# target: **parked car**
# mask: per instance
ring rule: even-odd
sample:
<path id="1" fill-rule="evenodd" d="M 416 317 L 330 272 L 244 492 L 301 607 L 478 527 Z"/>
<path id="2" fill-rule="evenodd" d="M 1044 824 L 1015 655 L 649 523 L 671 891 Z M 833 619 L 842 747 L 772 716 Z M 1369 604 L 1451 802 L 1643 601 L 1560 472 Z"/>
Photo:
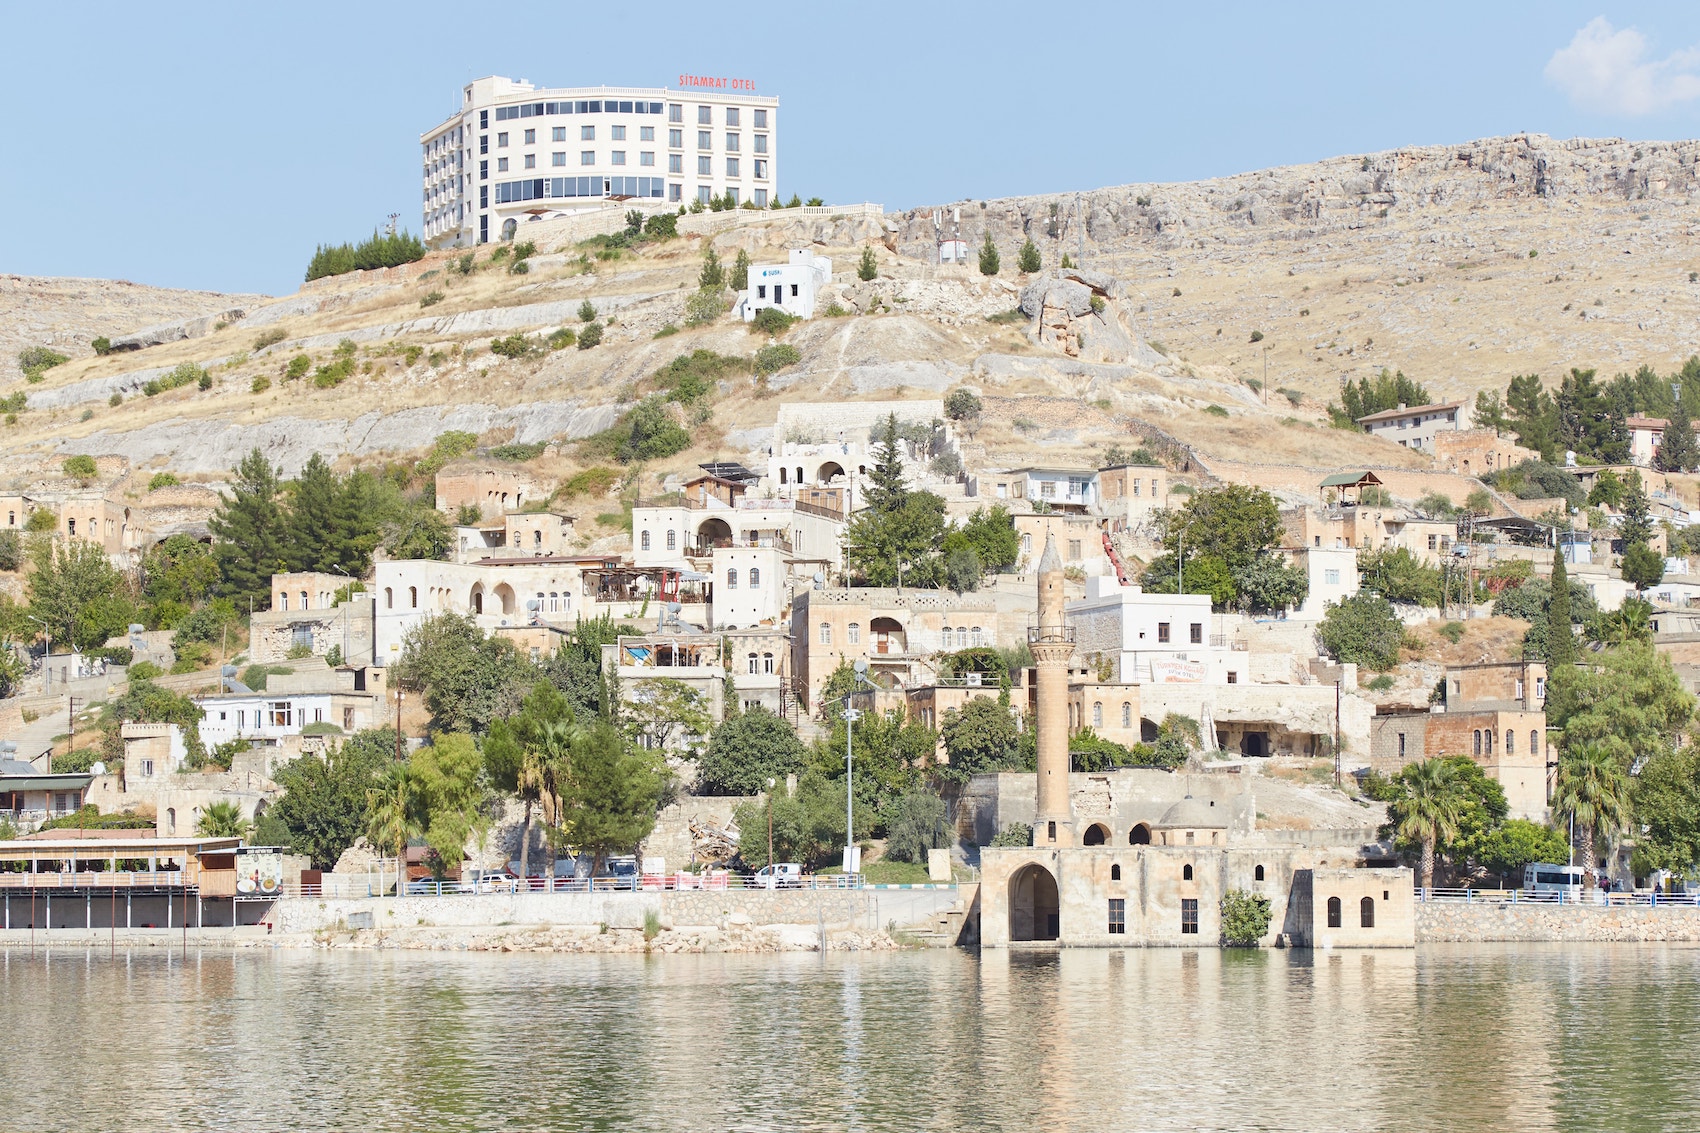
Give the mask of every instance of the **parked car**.
<path id="1" fill-rule="evenodd" d="M 773 863 L 758 870 L 750 879 L 749 888 L 800 888 L 803 884 L 801 863 Z"/>

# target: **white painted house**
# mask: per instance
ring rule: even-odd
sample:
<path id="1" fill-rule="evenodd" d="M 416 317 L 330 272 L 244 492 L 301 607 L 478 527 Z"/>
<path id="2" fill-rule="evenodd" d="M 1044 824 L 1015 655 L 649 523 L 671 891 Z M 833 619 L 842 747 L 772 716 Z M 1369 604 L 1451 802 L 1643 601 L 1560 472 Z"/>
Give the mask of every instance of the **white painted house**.
<path id="1" fill-rule="evenodd" d="M 1147 594 L 1138 586 L 1120 586 L 1114 576 L 1087 576 L 1085 599 L 1068 603 L 1065 611 L 1076 636 L 1076 658 L 1102 657 L 1112 662 L 1114 681 L 1121 683 L 1174 683 L 1249 684 L 1248 653 L 1230 646 L 1208 594 Z"/>
<path id="2" fill-rule="evenodd" d="M 1309 586 L 1306 601 L 1292 612 L 1294 617 L 1306 620 L 1319 620 L 1325 616 L 1327 607 L 1357 593 L 1359 589 L 1356 549 L 1348 546 L 1343 548 L 1303 548 L 1291 552 L 1294 564 L 1305 569 Z"/>
<path id="3" fill-rule="evenodd" d="M 748 268 L 748 288 L 738 295 L 737 310 L 744 323 L 751 322 L 760 310 L 767 307 L 776 307 L 793 316 L 811 318 L 815 313 L 817 293 L 830 282 L 832 267 L 830 257 L 816 255 L 807 249 L 790 250 L 788 262 L 784 264 L 756 264 Z"/>

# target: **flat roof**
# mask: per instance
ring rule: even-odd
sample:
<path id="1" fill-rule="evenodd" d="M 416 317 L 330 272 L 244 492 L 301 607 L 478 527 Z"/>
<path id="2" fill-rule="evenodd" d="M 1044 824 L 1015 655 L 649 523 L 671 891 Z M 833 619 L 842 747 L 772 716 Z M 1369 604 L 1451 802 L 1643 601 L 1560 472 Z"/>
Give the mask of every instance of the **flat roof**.
<path id="1" fill-rule="evenodd" d="M 107 851 L 132 849 L 144 854 L 172 850 L 201 853 L 234 851 L 242 845 L 239 837 L 206 838 L 192 837 L 153 837 L 153 831 L 133 830 L 122 831 L 66 830 L 41 831 L 21 839 L 0 841 L 0 857 L 18 854 L 38 854 L 46 850 L 86 850 Z M 62 833 L 77 835 L 65 838 L 51 837 Z"/>
<path id="2" fill-rule="evenodd" d="M 1440 412 L 1450 410 L 1456 410 L 1463 407 L 1463 401 L 1454 403 L 1441 403 L 1388 410 L 1358 418 L 1356 422 L 1360 424 Z"/>

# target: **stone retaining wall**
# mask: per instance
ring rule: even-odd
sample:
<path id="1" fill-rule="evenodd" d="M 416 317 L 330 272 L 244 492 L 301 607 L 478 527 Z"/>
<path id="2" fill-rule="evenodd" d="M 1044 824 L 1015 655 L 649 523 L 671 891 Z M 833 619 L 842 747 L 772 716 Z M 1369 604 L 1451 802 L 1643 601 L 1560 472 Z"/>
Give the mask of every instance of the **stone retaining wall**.
<path id="1" fill-rule="evenodd" d="M 1679 942 L 1700 941 L 1700 906 L 1563 906 L 1528 903 L 1508 904 L 1470 904 L 1447 902 L 1417 902 L 1414 934 L 1418 943 L 1455 942 Z"/>

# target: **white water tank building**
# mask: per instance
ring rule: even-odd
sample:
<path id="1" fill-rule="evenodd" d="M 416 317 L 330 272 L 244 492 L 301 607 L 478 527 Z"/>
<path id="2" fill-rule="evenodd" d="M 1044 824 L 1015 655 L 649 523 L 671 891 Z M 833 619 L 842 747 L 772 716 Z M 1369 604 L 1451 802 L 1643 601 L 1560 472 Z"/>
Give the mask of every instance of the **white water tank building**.
<path id="1" fill-rule="evenodd" d="M 747 289 L 739 293 L 737 309 L 744 322 L 752 322 L 759 311 L 766 307 L 777 307 L 794 316 L 809 318 L 815 314 L 817 292 L 830 282 L 832 269 L 830 257 L 815 255 L 809 249 L 790 250 L 788 263 L 776 265 L 759 264 L 749 267 Z"/>

